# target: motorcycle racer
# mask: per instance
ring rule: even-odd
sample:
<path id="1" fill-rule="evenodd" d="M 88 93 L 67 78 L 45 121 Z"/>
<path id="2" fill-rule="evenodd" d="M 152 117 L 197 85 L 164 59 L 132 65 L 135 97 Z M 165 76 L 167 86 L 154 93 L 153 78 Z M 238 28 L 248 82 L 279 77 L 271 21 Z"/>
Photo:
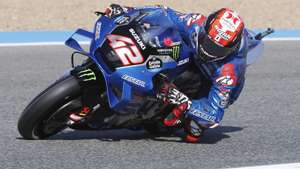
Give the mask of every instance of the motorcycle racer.
<path id="1" fill-rule="evenodd" d="M 115 18 L 133 10 L 143 10 L 156 12 L 158 10 L 163 10 L 165 15 L 169 17 L 175 28 L 179 33 L 181 37 L 188 45 L 193 54 L 191 58 L 198 69 L 199 73 L 204 75 L 211 83 L 207 96 L 195 99 L 191 99 L 184 93 L 179 90 L 173 83 L 165 82 L 160 88 L 157 93 L 157 98 L 167 104 L 176 105 L 171 112 L 163 121 L 166 126 L 174 126 L 183 122 L 186 133 L 185 140 L 189 142 L 198 142 L 205 129 L 217 127 L 222 119 L 224 114 L 224 110 L 236 100 L 240 94 L 244 85 L 246 65 L 246 59 L 248 43 L 247 31 L 244 27 L 244 22 L 237 12 L 227 8 L 223 8 L 214 12 L 207 17 L 197 13 L 184 14 L 167 7 L 161 6 L 133 8 L 134 7 L 123 7 L 119 5 L 113 4 L 105 11 L 105 15 L 110 18 Z M 69 117 L 75 121 L 79 121 L 89 113 L 82 114 L 73 114 Z M 162 46 L 172 43 L 172 39 L 164 39 Z M 120 24 L 127 21 L 121 20 Z M 157 16 L 156 20 L 161 19 Z"/>
<path id="2" fill-rule="evenodd" d="M 163 122 L 168 126 L 173 126 L 179 123 L 181 116 L 185 115 L 185 130 L 187 133 L 185 140 L 189 142 L 198 142 L 205 129 L 217 127 L 224 116 L 224 110 L 236 100 L 240 94 L 244 85 L 246 65 L 247 45 L 247 35 L 242 18 L 234 10 L 223 8 L 211 14 L 207 17 L 200 14 L 180 14 L 169 8 L 167 9 L 169 17 L 173 20 L 184 39 L 188 39 L 191 48 L 195 51 L 194 60 L 200 72 L 207 76 L 211 81 L 211 86 L 206 97 L 193 100 L 188 99 L 188 97 L 179 91 L 173 85 L 167 85 L 163 86 L 159 97 L 172 104 L 178 104 Z"/>

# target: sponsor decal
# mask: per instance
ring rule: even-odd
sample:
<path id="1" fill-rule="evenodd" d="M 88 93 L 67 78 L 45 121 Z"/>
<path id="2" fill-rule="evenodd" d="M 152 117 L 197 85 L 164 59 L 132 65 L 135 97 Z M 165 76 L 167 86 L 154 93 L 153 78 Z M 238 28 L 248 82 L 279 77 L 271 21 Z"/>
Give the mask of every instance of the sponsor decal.
<path id="1" fill-rule="evenodd" d="M 144 58 L 141 53 L 140 51 L 132 39 L 124 36 L 112 34 L 110 35 L 108 35 L 107 38 L 109 40 L 109 44 L 121 61 L 124 66 L 130 65 L 143 63 L 144 62 Z"/>
<path id="2" fill-rule="evenodd" d="M 100 37 L 101 28 L 102 24 L 101 22 L 97 22 L 96 27 L 95 36 L 95 40 L 99 39 Z"/>
<path id="3" fill-rule="evenodd" d="M 219 78 L 216 79 L 217 84 L 223 86 L 235 86 L 236 84 L 237 79 L 234 71 L 234 65 L 232 64 L 225 64 L 221 70 L 221 74 Z"/>
<path id="4" fill-rule="evenodd" d="M 191 108 L 190 113 L 195 116 L 210 122 L 215 123 L 216 119 L 216 117 L 214 116 L 212 116 L 206 113 L 196 109 L 192 109 Z"/>
<path id="5" fill-rule="evenodd" d="M 129 23 L 130 19 L 130 17 L 128 16 L 122 16 L 118 17 L 115 21 L 115 24 L 120 25 L 126 24 Z"/>
<path id="6" fill-rule="evenodd" d="M 178 62 L 178 66 L 185 64 L 189 62 L 189 58 L 187 58 L 182 60 L 181 60 Z"/>
<path id="7" fill-rule="evenodd" d="M 218 25 L 215 25 L 215 29 L 217 30 L 218 34 L 219 35 L 215 37 L 215 39 L 218 43 L 220 40 L 220 38 L 222 38 L 226 40 L 230 40 L 231 38 L 231 36 L 224 31 L 225 30 L 220 29 Z"/>
<path id="8" fill-rule="evenodd" d="M 220 77 L 216 80 L 217 84 L 223 86 L 223 85 L 228 86 L 232 86 L 234 82 L 234 80 L 230 77 L 232 76 L 224 76 Z"/>
<path id="9" fill-rule="evenodd" d="M 156 49 L 158 50 L 156 51 L 160 54 L 158 55 L 168 55 L 175 60 L 177 60 L 179 58 L 180 50 L 180 43 L 176 42 L 178 43 L 175 43 L 173 42 L 171 47 L 167 48 Z"/>
<path id="10" fill-rule="evenodd" d="M 155 69 L 163 67 L 162 66 L 162 62 L 159 58 L 155 57 L 154 57 L 150 59 L 149 59 L 146 65 L 147 68 L 150 69 Z"/>
<path id="11" fill-rule="evenodd" d="M 168 48 L 169 49 L 165 48 L 167 49 L 157 49 L 157 52 L 161 55 L 167 55 L 172 54 L 173 50 L 174 49 Z"/>
<path id="12" fill-rule="evenodd" d="M 78 77 L 84 81 L 89 81 L 96 80 L 96 76 L 94 72 L 90 69 L 86 69 L 86 70 L 81 71 L 78 73 Z"/>
<path id="13" fill-rule="evenodd" d="M 177 60 L 179 57 L 180 49 L 180 45 L 176 45 L 172 47 L 172 56 L 171 57 L 175 60 Z"/>
<path id="14" fill-rule="evenodd" d="M 122 77 L 122 79 L 134 84 L 138 86 L 145 87 L 146 84 L 147 83 L 134 77 L 130 76 L 126 74 L 125 74 L 123 75 L 122 75 L 121 79 Z"/>
<path id="15" fill-rule="evenodd" d="M 136 41 L 138 45 L 139 45 L 142 50 L 145 50 L 146 48 L 146 47 L 140 37 L 132 27 L 130 30 L 129 28 L 129 31 Z"/>

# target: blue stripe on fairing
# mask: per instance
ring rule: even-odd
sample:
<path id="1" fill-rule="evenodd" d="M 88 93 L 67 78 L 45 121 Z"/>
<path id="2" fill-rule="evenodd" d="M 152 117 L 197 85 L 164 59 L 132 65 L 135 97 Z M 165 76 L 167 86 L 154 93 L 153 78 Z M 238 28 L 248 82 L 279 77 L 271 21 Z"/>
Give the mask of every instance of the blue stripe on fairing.
<path id="1" fill-rule="evenodd" d="M 73 31 L 39 31 L 27 32 L 23 31 L 25 32 L 0 32 L 0 43 L 22 43 L 43 42 L 63 42 L 69 38 L 72 35 Z M 295 30 L 291 29 L 280 29 L 276 30 L 275 28 L 275 33 L 267 37 L 270 38 L 300 38 L 300 30 L 296 29 Z M 78 41 L 84 41 L 87 39 L 81 38 L 79 37 Z M 255 32 L 259 32 L 263 30 L 261 29 L 254 29 Z"/>

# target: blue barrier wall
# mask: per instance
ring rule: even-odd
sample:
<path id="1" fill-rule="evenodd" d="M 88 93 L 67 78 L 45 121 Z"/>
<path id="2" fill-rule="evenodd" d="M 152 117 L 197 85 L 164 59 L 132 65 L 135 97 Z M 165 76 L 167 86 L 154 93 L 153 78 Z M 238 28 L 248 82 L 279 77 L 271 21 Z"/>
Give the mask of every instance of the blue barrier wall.
<path id="1" fill-rule="evenodd" d="M 67 39 L 72 35 L 73 31 L 35 31 L 33 32 L 0 32 L 0 43 L 25 43 L 44 42 L 63 42 Z M 267 37 L 270 38 L 300 38 L 300 30 L 290 30 L 278 29 L 280 30 L 275 30 L 275 33 Z M 78 41 L 84 41 L 85 39 L 79 37 Z M 262 31 L 258 29 L 253 31 L 257 32 Z"/>

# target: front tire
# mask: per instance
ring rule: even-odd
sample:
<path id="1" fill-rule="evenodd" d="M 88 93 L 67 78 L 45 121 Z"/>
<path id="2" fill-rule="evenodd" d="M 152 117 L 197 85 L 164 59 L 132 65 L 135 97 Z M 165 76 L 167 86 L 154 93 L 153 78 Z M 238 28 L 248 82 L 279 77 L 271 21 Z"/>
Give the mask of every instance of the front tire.
<path id="1" fill-rule="evenodd" d="M 55 113 L 59 112 L 62 107 L 66 109 L 75 108 L 76 106 L 76 101 L 81 95 L 81 88 L 77 79 L 73 75 L 69 75 L 57 81 L 32 100 L 30 104 L 25 108 L 20 117 L 18 123 L 18 128 L 19 132 L 23 138 L 28 139 L 43 139 L 55 134 L 62 130 L 66 127 L 66 124 L 62 122 L 63 123 L 51 124 L 55 126 L 46 125 L 47 121 L 51 118 L 57 118 L 53 117 Z M 60 120 L 67 120 L 67 117 L 63 116 Z M 77 104 L 78 109 L 80 105 Z"/>

